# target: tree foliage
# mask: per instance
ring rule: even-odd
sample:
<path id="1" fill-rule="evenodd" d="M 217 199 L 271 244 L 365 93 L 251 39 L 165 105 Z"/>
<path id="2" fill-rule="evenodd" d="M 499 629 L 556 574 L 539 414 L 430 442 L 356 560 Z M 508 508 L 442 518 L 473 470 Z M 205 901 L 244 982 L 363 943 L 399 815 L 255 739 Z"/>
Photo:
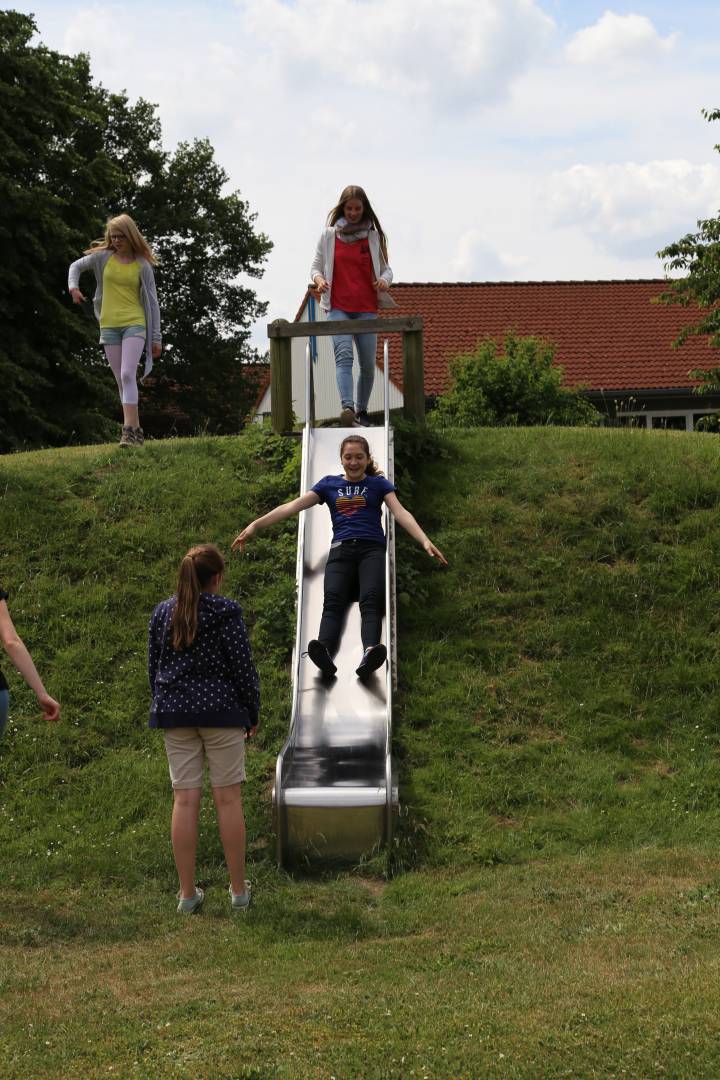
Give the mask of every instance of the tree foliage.
<path id="1" fill-rule="evenodd" d="M 254 230 L 255 217 L 238 193 L 223 194 L 228 178 L 205 139 L 179 145 L 173 154 L 162 149 L 160 122 L 153 105 L 141 99 L 135 103 L 94 83 L 87 56 L 68 57 L 32 42 L 36 29 L 33 18 L 10 10 L 0 12 L 0 189 L 0 319 L 0 449 L 99 440 L 114 430 L 118 412 L 115 386 L 97 343 L 97 327 L 82 318 L 66 296 L 67 266 L 103 229 L 107 216 L 128 211 L 137 221 L 162 260 L 157 272 L 165 351 L 144 401 L 158 414 L 172 403 L 190 428 L 203 427 L 219 431 L 237 430 L 255 395 L 257 359 L 249 344 L 249 327 L 266 309 L 243 279 L 259 277 L 271 244 Z"/>
<path id="2" fill-rule="evenodd" d="M 553 363 L 554 345 L 534 336 L 522 337 L 512 333 L 506 336 L 502 350 L 496 339 L 490 338 L 480 341 L 473 353 L 454 358 L 449 364 L 450 382 L 448 390 L 438 398 L 435 409 L 429 414 L 429 423 L 437 428 L 518 425 L 570 425 L 599 423 L 600 415 L 578 390 L 562 386 L 563 369 Z"/>
<path id="3" fill-rule="evenodd" d="M 697 221 L 697 232 L 688 234 L 657 253 L 664 261 L 666 270 L 682 271 L 684 276 L 667 282 L 667 288 L 659 298 L 660 302 L 698 308 L 705 312 L 700 319 L 682 330 L 676 342 L 678 346 L 692 336 L 706 336 L 713 347 L 720 347 L 720 213 L 717 217 Z M 720 392 L 720 364 L 708 369 L 700 369 L 690 374 L 704 380 L 699 392 Z M 720 109 L 701 110 L 708 122 L 720 120 Z M 716 144 L 714 149 L 720 152 L 720 144 Z"/>

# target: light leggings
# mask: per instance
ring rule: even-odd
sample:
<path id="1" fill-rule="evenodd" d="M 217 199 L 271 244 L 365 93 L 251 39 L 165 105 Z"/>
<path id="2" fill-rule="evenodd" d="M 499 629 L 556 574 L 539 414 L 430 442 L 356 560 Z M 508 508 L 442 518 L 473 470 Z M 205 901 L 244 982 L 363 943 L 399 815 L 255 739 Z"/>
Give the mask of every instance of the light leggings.
<path id="1" fill-rule="evenodd" d="M 376 358 L 377 334 L 363 333 L 354 335 L 338 335 L 332 337 L 335 359 L 337 384 L 342 406 L 356 407 L 358 411 L 366 411 L 374 381 Z M 327 316 L 327 321 L 335 321 L 349 319 L 377 319 L 377 312 L 347 312 L 332 307 Z M 353 339 L 357 350 L 360 370 L 355 397 L 353 395 Z"/>
<path id="2" fill-rule="evenodd" d="M 137 368 L 145 349 L 145 338 L 136 336 L 126 336 L 120 344 L 104 344 L 106 356 L 117 382 L 121 403 L 129 405 L 137 405 L 139 397 L 137 382 Z"/>

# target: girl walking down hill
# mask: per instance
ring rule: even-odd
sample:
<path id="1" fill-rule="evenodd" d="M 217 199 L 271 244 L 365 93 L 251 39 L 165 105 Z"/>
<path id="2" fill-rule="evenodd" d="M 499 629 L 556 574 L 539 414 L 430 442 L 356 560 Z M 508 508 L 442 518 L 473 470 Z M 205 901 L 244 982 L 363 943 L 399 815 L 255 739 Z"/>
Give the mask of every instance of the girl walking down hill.
<path id="1" fill-rule="evenodd" d="M 259 684 L 239 603 L 220 595 L 226 561 L 216 546 L 205 544 L 192 547 L 181 561 L 176 595 L 160 603 L 153 611 L 149 629 L 148 667 L 153 698 L 149 725 L 163 730 L 174 796 L 171 836 L 180 885 L 178 912 L 189 914 L 199 909 L 205 894 L 195 883 L 195 865 L 204 758 L 207 762 L 223 848 L 230 877 L 231 910 L 242 911 L 250 905 L 250 885 L 245 879 L 245 828 L 240 785 L 245 779 L 245 740 L 254 734 L 258 724 Z"/>
<path id="2" fill-rule="evenodd" d="M 364 680 L 385 663 L 387 655 L 386 647 L 380 641 L 385 594 L 385 537 L 381 522 L 382 504 L 386 504 L 397 522 L 421 544 L 429 556 L 443 565 L 448 565 L 444 555 L 428 538 L 412 515 L 399 501 L 393 484 L 381 475 L 371 455 L 368 441 L 362 435 L 349 435 L 340 444 L 341 474 L 325 476 L 301 497 L 275 508 L 246 527 L 235 539 L 231 548 L 244 551 L 245 545 L 258 531 L 322 502 L 327 504 L 333 524 L 332 542 L 325 569 L 323 609 L 318 637 L 308 643 L 308 656 L 325 676 L 333 676 L 337 670 L 333 658 L 338 647 L 346 610 L 355 597 L 359 597 L 363 654 L 355 673 Z"/>
<path id="3" fill-rule="evenodd" d="M 387 239 L 363 188 L 352 184 L 343 190 L 336 205 L 329 213 L 326 227 L 319 238 L 310 276 L 320 294 L 321 307 L 326 311 L 328 321 L 377 318 L 378 307 L 386 308 L 397 306 L 388 293 L 393 276 L 387 261 Z M 374 381 L 377 334 L 333 335 L 336 376 L 341 403 L 341 427 L 370 426 L 367 409 Z M 357 350 L 360 372 L 356 390 L 353 394 L 353 339 Z"/>
<path id="4" fill-rule="evenodd" d="M 83 271 L 91 269 L 95 277 L 94 310 L 100 324 L 100 340 L 117 383 L 123 412 L 123 423 L 120 445 L 124 447 L 143 445 L 144 435 L 139 423 L 137 370 L 141 357 L 145 354 L 143 379 L 148 376 L 161 352 L 160 310 L 158 306 L 153 269 L 157 259 L 130 215 L 122 214 L 109 220 L 103 238 L 94 242 L 83 257 L 72 263 L 69 269 L 68 288 L 74 303 L 79 304 L 86 300 L 78 285 Z"/>
<path id="5" fill-rule="evenodd" d="M 7 605 L 8 594 L 0 585 L 0 641 L 5 651 L 30 688 L 35 694 L 46 721 L 56 722 L 60 715 L 61 705 L 47 693 L 30 654 L 14 627 Z M 8 718 L 10 696 L 7 683 L 0 669 L 0 738 L 2 737 Z"/>

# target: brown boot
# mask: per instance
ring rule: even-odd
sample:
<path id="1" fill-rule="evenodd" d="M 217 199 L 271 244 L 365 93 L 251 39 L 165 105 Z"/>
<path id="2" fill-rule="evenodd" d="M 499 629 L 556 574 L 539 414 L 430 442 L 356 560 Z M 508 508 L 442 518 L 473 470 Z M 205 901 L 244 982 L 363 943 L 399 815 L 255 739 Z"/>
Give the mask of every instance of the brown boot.
<path id="1" fill-rule="evenodd" d="M 134 430 L 131 426 L 123 425 L 122 432 L 119 444 L 120 447 L 128 447 L 135 444 Z"/>
<path id="2" fill-rule="evenodd" d="M 134 444 L 138 446 L 144 445 L 144 433 L 142 428 L 138 427 L 133 430 L 133 436 Z"/>

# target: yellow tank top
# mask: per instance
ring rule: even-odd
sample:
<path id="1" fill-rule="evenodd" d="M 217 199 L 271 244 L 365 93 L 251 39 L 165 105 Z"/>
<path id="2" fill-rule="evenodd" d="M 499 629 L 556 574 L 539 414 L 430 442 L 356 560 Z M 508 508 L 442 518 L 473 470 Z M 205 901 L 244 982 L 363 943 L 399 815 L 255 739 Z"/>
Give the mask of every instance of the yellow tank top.
<path id="1" fill-rule="evenodd" d="M 119 262 L 114 255 L 107 260 L 103 273 L 103 291 L 100 324 L 100 328 L 119 327 L 135 325 L 145 326 L 146 322 L 143 308 L 140 298 L 140 263 L 136 260 L 128 264 Z"/>

